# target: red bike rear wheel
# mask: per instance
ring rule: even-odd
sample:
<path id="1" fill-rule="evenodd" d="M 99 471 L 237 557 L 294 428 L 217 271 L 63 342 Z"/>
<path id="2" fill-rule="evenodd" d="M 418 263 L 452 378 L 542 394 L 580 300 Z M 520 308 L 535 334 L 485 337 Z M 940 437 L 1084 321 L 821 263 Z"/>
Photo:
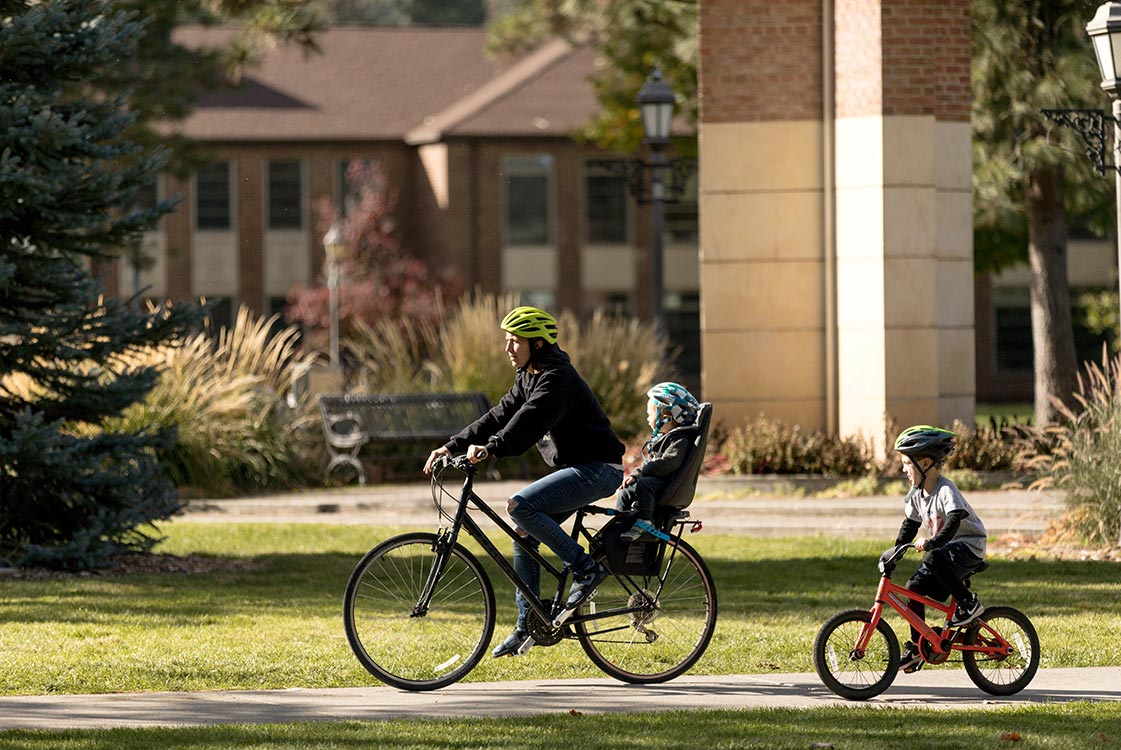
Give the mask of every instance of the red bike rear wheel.
<path id="1" fill-rule="evenodd" d="M 981 690 L 993 695 L 1005 696 L 1017 693 L 1029 684 L 1038 669 L 1040 658 L 1040 643 L 1034 627 L 1026 615 L 1011 607 L 1000 606 L 987 608 L 979 619 L 969 626 L 966 635 L 966 644 L 970 646 L 982 645 L 997 648 L 1001 646 L 1001 639 L 1012 647 L 1009 654 L 996 654 L 977 651 L 963 651 L 964 667 L 970 678 Z"/>

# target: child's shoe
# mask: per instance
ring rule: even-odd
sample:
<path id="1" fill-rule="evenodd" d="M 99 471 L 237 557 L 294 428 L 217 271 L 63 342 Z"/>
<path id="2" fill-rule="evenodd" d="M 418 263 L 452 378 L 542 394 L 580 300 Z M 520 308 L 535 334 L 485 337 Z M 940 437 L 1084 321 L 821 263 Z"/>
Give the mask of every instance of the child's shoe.
<path id="1" fill-rule="evenodd" d="M 619 539 L 625 542 L 631 542 L 636 541 L 642 537 L 645 529 L 641 528 L 637 523 L 624 533 L 620 534 Z"/>
<path id="2" fill-rule="evenodd" d="M 955 612 L 948 624 L 950 628 L 956 628 L 969 624 L 979 617 L 984 612 L 984 607 L 980 602 L 976 595 L 971 594 L 969 598 L 957 602 Z"/>
<path id="3" fill-rule="evenodd" d="M 901 655 L 899 671 L 910 674 L 920 670 L 925 663 L 917 646 L 915 643 L 908 641 L 905 645 Z"/>

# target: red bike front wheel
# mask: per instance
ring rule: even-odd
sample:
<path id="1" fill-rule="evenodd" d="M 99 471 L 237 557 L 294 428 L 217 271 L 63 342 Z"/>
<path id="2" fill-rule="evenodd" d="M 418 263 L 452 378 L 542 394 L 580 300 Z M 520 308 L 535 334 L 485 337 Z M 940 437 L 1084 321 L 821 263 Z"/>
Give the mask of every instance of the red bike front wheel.
<path id="1" fill-rule="evenodd" d="M 815 668 L 824 685 L 836 694 L 849 700 L 866 700 L 880 694 L 893 682 L 900 665 L 900 650 L 897 636 L 882 618 L 873 632 L 863 652 L 857 652 L 856 646 L 864 629 L 871 621 L 871 613 L 866 610 L 848 610 L 835 615 L 822 626 L 814 640 L 813 651 Z"/>

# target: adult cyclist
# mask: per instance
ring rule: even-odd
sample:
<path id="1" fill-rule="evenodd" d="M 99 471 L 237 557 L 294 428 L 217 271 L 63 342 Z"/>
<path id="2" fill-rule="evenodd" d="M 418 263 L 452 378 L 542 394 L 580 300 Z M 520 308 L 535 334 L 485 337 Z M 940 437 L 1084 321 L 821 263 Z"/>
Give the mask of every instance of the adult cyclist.
<path id="1" fill-rule="evenodd" d="M 558 344 L 558 328 L 554 316 L 535 307 L 523 306 L 511 310 L 499 324 L 505 335 L 505 350 L 516 372 L 513 385 L 496 406 L 430 454 L 423 470 L 430 474 L 438 457 L 464 452 L 473 464 L 491 457 L 520 456 L 535 444 L 547 464 L 556 470 L 515 493 L 508 501 L 507 510 L 520 532 L 534 547 L 542 541 L 566 564 L 574 577 L 562 621 L 592 595 L 608 573 L 557 522 L 577 509 L 613 494 L 621 486 L 624 446 L 614 432 L 599 402 Z M 516 595 L 518 618 L 514 631 L 492 651 L 494 657 L 521 655 L 534 645 L 527 628 L 528 605 L 519 591 Z M 518 546 L 514 545 L 513 568 L 536 596 L 540 589 L 540 566 Z"/>

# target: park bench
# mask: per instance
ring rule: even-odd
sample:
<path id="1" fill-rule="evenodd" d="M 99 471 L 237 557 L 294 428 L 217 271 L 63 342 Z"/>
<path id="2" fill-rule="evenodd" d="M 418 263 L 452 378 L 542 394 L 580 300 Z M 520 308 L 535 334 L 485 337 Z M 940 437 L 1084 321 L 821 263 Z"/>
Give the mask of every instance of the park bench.
<path id="1" fill-rule="evenodd" d="M 378 394 L 319 395 L 318 405 L 330 460 L 326 472 L 328 482 L 339 467 L 348 466 L 355 470 L 362 485 L 366 484 L 368 476 L 358 455 L 365 445 L 424 445 L 423 457 L 434 448 L 441 446 L 452 436 L 487 412 L 490 406 L 485 394 L 476 392 L 464 393 Z"/>

